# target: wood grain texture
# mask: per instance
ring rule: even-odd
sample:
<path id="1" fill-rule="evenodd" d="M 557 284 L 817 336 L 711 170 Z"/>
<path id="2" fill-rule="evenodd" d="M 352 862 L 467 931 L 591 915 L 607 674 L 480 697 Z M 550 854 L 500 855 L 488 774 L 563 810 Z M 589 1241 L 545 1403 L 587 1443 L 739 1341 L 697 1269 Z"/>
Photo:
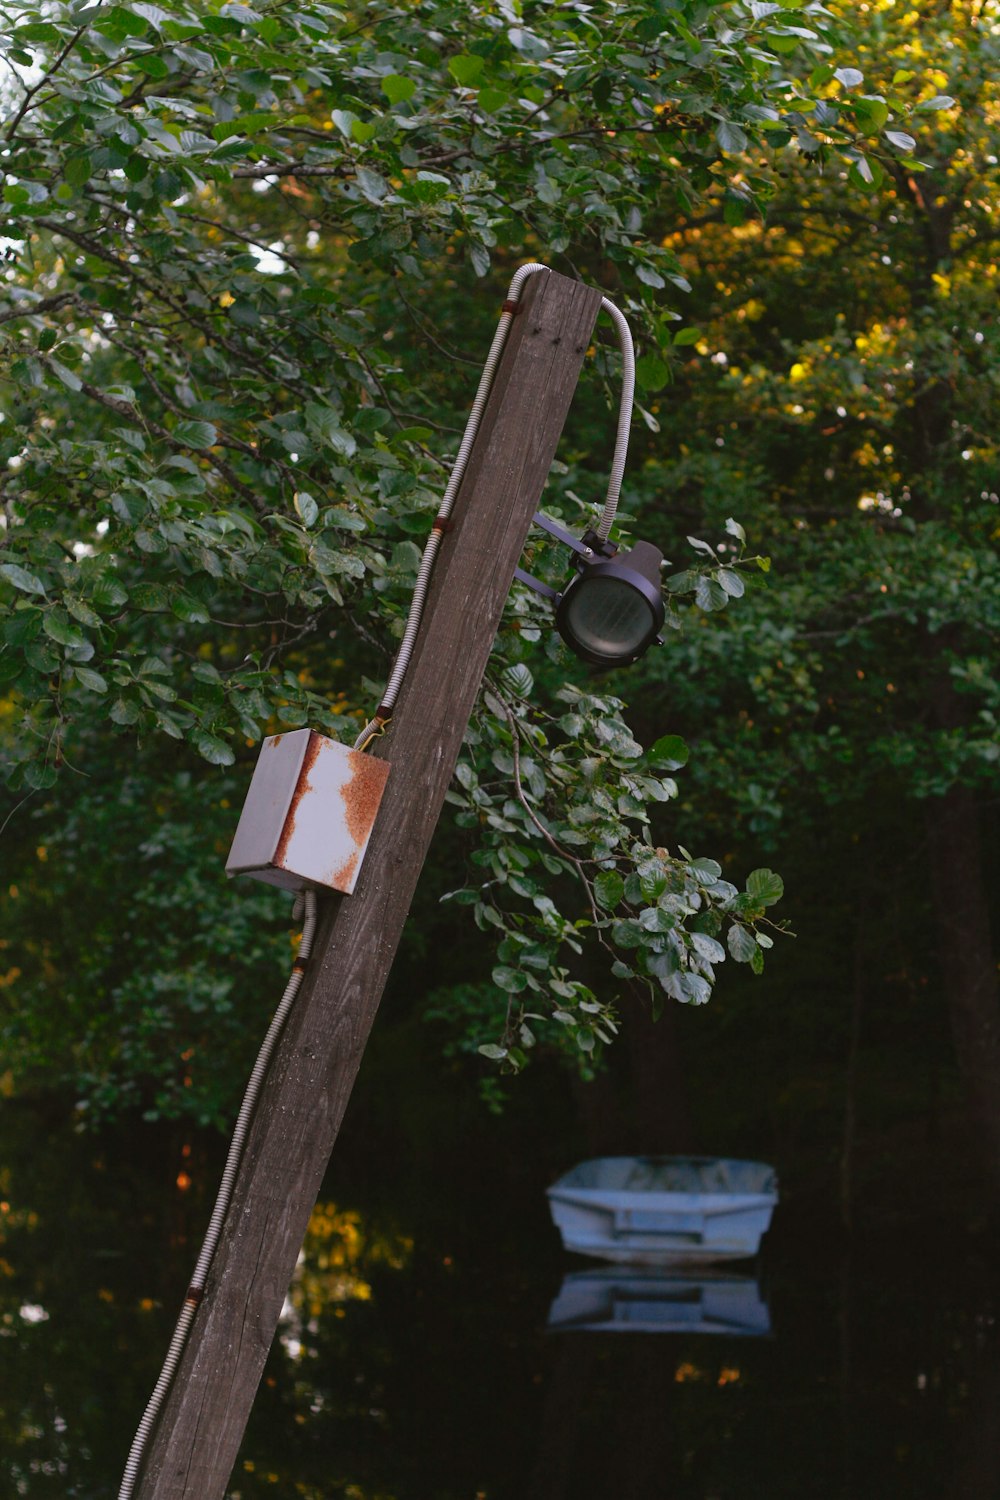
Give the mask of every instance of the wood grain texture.
<path id="1" fill-rule="evenodd" d="M 600 306 L 601 292 L 550 272 L 530 277 L 513 324 L 454 511 L 454 527 L 443 540 L 415 653 L 389 733 L 376 750 L 392 767 L 373 835 L 354 895 L 324 897 L 314 956 L 267 1080 L 211 1275 L 137 1492 L 140 1500 L 222 1500 L 317 1194 L 343 1116 L 471 713 L 517 564 L 552 461 Z"/>

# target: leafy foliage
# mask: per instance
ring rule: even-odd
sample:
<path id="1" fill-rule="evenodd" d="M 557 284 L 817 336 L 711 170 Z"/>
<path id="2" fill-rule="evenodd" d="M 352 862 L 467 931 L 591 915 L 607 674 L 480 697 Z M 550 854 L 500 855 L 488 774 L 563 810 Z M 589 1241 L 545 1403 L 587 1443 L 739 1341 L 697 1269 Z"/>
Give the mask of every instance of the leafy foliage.
<path id="1" fill-rule="evenodd" d="M 994 71 L 1000 43 L 988 17 L 969 32 L 954 31 L 950 17 L 921 12 L 919 32 L 880 8 L 858 47 L 858 70 L 892 69 L 894 91 L 910 104 L 923 172 L 892 165 L 877 203 L 838 178 L 797 172 L 771 202 L 766 220 L 733 233 L 722 215 L 669 236 L 694 286 L 695 310 L 704 332 L 680 371 L 668 427 L 677 460 L 647 465 L 642 480 L 649 496 L 666 489 L 677 497 L 678 520 L 704 512 L 720 528 L 734 495 L 773 559 L 780 583 L 763 594 L 749 587 L 738 611 L 715 631 L 689 631 L 664 663 L 679 721 L 721 715 L 709 736 L 739 774 L 728 785 L 757 784 L 754 830 L 775 837 L 782 818 L 814 818 L 817 804 L 857 804 L 874 790 L 924 801 L 958 785 L 985 788 L 996 774 L 997 683 L 990 663 L 1000 624 L 996 494 L 998 360 L 995 253 L 999 114 Z M 727 801 L 727 817 L 743 817 L 736 799 Z M 736 713 L 742 723 L 738 736 L 726 732 Z"/>
<path id="2" fill-rule="evenodd" d="M 75 1091 L 78 1122 L 93 1128 L 126 1112 L 151 1120 L 180 1116 L 203 1125 L 225 1125 L 239 1079 L 245 1076 L 292 952 L 275 891 L 250 883 L 236 901 L 219 891 L 219 871 L 243 788 L 243 774 L 216 770 L 196 775 L 163 762 L 138 769 L 110 755 L 91 784 L 61 781 L 43 810 L 23 809 L 7 838 L 8 857 L 18 879 L 4 891 L 4 929 L 13 938 L 5 958 L 15 961 L 0 985 L 4 1055 L 16 1065 L 21 1088 L 63 1086 Z"/>
<path id="3" fill-rule="evenodd" d="M 839 59 L 840 22 L 820 5 L 529 4 L 348 7 L 194 1 L 169 8 L 137 3 L 23 5 L 6 25 L 4 220 L 7 305 L 0 311 L 5 419 L 1 426 L 4 751 L 15 794 L 48 793 L 63 763 L 87 771 L 101 736 L 149 747 L 173 739 L 180 754 L 226 768 L 266 731 L 307 723 L 349 738 L 397 636 L 466 388 L 440 360 L 458 348 L 475 365 L 494 315 L 472 288 L 533 254 L 605 281 L 642 331 L 640 378 L 649 403 L 701 335 L 679 312 L 692 279 L 663 221 L 706 204 L 732 230 L 774 195 L 784 160 L 831 161 L 853 175 L 918 168 L 907 156 L 914 99 Z M 666 868 L 679 909 L 674 937 L 644 927 L 635 973 L 701 1000 L 712 962 L 688 937 L 725 901 L 676 854 Z M 610 754 L 614 777 L 637 777 L 614 824 L 581 831 L 589 876 L 638 880 L 653 848 L 640 805 L 659 779 Z M 745 571 L 696 542 L 696 563 L 671 579 L 671 591 L 714 613 L 745 592 Z M 526 628 L 501 639 L 494 676 L 526 666 L 544 690 L 548 655 L 531 656 L 533 624 L 516 596 L 511 610 Z M 515 728 L 484 703 L 475 756 L 520 739 L 540 766 L 537 726 L 519 705 Z M 621 937 L 646 909 L 631 894 L 623 916 L 602 908 L 594 890 L 572 896 L 605 942 Z M 564 499 L 594 503 L 592 422 L 569 459 Z M 598 741 L 573 752 L 559 740 L 559 794 L 581 799 Z M 487 828 L 534 864 L 543 837 L 515 795 L 523 827 Z M 529 934 L 517 924 L 502 935 L 505 969 Z M 560 916 L 544 942 L 571 940 L 579 917 Z M 591 363 L 613 380 L 615 359 L 599 345 Z M 547 846 L 556 883 L 576 868 Z"/>
<path id="4" fill-rule="evenodd" d="M 675 736 L 665 736 L 644 753 L 623 720 L 621 700 L 564 685 L 555 695 L 569 711 L 552 718 L 490 685 L 449 799 L 459 807 L 458 825 L 480 829 L 481 846 L 471 859 L 485 879 L 451 894 L 450 898 L 472 906 L 479 929 L 500 938 L 492 981 L 508 998 L 501 1039 L 478 1047 L 484 1055 L 519 1069 L 540 1038 L 589 1054 L 619 1031 L 615 1008 L 559 964 L 562 952 L 580 955 L 584 934 L 591 930 L 608 953 L 615 978 L 645 987 L 658 1010 L 664 993 L 682 1003 L 706 1003 L 727 950 L 717 937 L 727 931 L 730 956 L 760 972 L 771 938 L 757 927 L 784 887 L 770 871 L 753 872 L 743 893 L 724 878 L 718 862 L 652 844 L 650 809 L 677 796 L 677 784 L 665 771 L 676 769 L 687 760 L 687 747 Z M 570 921 L 550 892 L 568 879 L 582 886 L 589 914 Z"/>

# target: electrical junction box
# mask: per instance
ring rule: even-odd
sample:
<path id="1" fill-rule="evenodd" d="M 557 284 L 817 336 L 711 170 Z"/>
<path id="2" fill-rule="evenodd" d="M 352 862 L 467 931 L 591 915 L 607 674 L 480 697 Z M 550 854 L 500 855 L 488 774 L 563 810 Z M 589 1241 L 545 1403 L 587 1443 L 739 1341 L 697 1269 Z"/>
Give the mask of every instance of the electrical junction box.
<path id="1" fill-rule="evenodd" d="M 311 887 L 330 888 L 346 894 L 352 894 L 375 821 L 389 771 L 388 763 L 329 739 L 312 730 L 304 729 L 264 739 L 226 865 L 226 875 L 245 874 L 270 884 L 293 890 Z"/>

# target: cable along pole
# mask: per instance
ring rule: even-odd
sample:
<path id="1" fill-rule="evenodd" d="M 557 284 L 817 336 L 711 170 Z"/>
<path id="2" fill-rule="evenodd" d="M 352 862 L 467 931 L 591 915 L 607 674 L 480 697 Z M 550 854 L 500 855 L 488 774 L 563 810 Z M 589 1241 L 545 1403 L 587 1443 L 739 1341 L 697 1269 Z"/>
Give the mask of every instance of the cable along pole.
<path id="1" fill-rule="evenodd" d="M 601 304 L 601 291 L 551 272 L 531 276 L 522 293 L 430 584 L 427 603 L 388 734 L 372 752 L 393 765 L 355 892 L 352 896 L 322 895 L 313 956 L 262 1091 L 210 1274 L 136 1491 L 138 1500 L 223 1500 L 311 1214 L 372 1026 L 517 567 L 557 446 Z"/>

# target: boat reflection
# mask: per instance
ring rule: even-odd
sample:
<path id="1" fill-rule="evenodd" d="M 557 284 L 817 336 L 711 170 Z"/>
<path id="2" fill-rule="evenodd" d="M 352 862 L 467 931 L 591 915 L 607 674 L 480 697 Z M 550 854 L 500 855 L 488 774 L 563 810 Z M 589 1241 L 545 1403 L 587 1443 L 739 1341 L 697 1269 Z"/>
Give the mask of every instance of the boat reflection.
<path id="1" fill-rule="evenodd" d="M 770 1311 L 756 1276 L 725 1271 L 683 1267 L 657 1268 L 611 1265 L 567 1273 L 549 1311 L 547 1326 L 550 1331 L 639 1332 L 764 1337 L 771 1333 Z"/>

